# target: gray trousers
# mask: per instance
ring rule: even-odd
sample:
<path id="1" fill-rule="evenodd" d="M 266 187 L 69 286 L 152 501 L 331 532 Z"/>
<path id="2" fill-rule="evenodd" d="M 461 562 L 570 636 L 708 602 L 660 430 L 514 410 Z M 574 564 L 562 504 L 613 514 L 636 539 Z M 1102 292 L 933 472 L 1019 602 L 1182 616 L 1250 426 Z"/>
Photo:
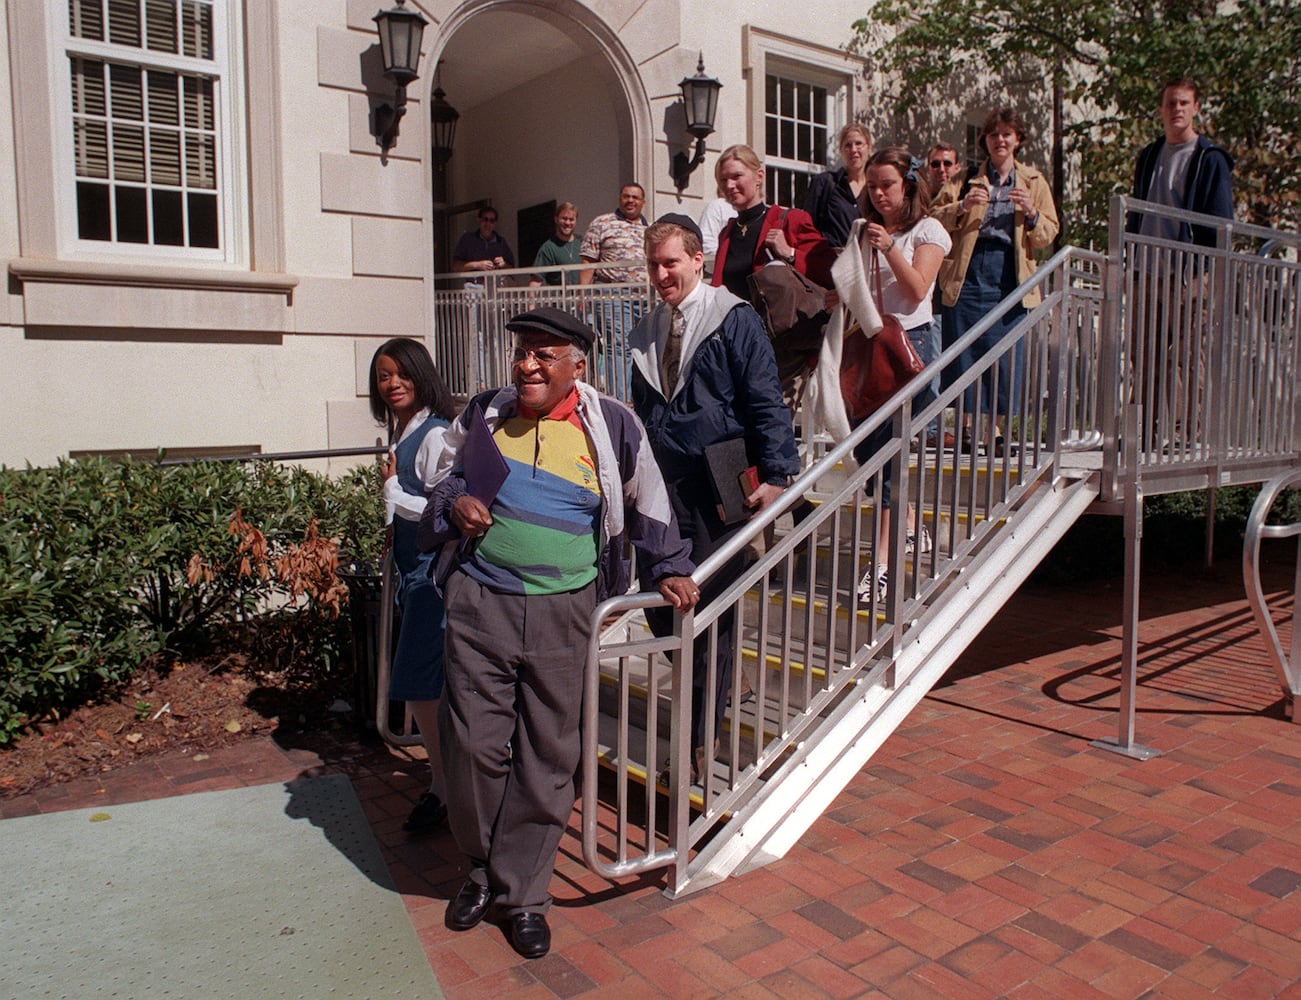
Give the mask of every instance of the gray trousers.
<path id="1" fill-rule="evenodd" d="M 579 734 L 585 657 L 595 599 L 595 584 L 573 593 L 541 596 L 505 595 L 492 591 L 458 570 L 446 583 L 447 616 L 444 695 L 441 703 L 439 733 L 445 775 L 449 824 L 459 849 L 472 860 L 471 879 L 492 889 L 507 914 L 547 911 L 551 901 L 548 890 L 559 842 L 574 807 L 574 776 L 581 752 Z"/>

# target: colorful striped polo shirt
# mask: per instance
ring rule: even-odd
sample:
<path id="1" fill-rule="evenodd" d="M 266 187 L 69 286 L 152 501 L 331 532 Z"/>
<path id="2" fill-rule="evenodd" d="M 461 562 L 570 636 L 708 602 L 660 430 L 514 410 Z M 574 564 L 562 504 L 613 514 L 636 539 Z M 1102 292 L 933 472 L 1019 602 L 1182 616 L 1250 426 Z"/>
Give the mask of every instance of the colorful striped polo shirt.
<path id="1" fill-rule="evenodd" d="M 576 410 L 579 397 L 576 389 L 548 415 L 538 418 L 525 409 L 499 423 L 492 436 L 508 466 L 508 476 L 489 508 L 494 523 L 482 537 L 462 569 L 497 592 L 535 595 L 575 591 L 592 582 L 597 574 L 598 526 L 602 499 L 592 447 Z"/>

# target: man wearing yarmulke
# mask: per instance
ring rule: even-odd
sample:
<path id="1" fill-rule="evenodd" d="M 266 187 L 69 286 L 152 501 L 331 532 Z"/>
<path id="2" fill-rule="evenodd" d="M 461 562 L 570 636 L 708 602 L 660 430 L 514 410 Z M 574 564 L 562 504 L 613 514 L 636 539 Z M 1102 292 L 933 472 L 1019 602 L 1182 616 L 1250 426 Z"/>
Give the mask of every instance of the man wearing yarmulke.
<path id="1" fill-rule="evenodd" d="M 647 229 L 645 243 L 649 279 L 661 301 L 634 330 L 631 340 L 633 366 L 632 405 L 644 424 L 667 485 L 677 519 L 697 565 L 723 545 L 742 525 L 723 523 L 705 455 L 706 448 L 729 440 L 742 439 L 749 466 L 755 466 L 758 483 L 745 501 L 753 514 L 774 501 L 800 468 L 790 411 L 783 399 L 774 352 L 756 310 L 728 290 L 702 282 L 703 254 L 700 229 L 690 217 L 670 212 Z M 714 717 L 708 718 L 709 635 L 701 634 L 694 645 L 692 713 L 693 779 L 699 779 L 713 759 L 733 671 L 735 614 L 730 610 L 719 616 L 714 661 Z M 705 603 L 726 589 L 743 565 L 740 556 L 707 582 Z M 646 609 L 648 623 L 657 636 L 671 633 L 673 623 L 666 608 Z"/>
<path id="2" fill-rule="evenodd" d="M 700 594 L 690 575 L 694 570 L 641 424 L 627 406 L 581 382 L 596 333 L 561 309 L 542 307 L 514 317 L 506 326 L 515 336 L 511 386 L 478 394 L 446 432 L 438 481 L 420 522 L 417 542 L 424 552 L 444 547 L 439 576 L 446 583 L 445 686 L 439 725 L 450 829 L 470 864 L 468 878 L 447 907 L 447 925 L 468 931 L 483 919 L 494 899 L 507 918 L 512 946 L 526 958 L 541 958 L 550 948 L 548 889 L 558 844 L 573 807 L 584 668 L 594 609 L 601 600 L 628 589 L 623 536 L 633 543 L 640 568 L 678 612 L 693 607 Z"/>

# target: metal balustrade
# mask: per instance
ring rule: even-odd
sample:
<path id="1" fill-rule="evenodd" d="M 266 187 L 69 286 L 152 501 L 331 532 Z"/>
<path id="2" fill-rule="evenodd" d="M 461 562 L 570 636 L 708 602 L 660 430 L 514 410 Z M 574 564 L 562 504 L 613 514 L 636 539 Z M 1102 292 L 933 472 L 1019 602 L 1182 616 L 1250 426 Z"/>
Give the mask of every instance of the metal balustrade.
<path id="1" fill-rule="evenodd" d="M 588 866 L 611 879 L 665 867 L 671 894 L 689 892 L 782 855 L 1086 508 L 1126 513 L 1131 548 L 1126 580 L 1126 646 L 1137 648 L 1137 546 L 1143 494 L 1260 481 L 1299 464 L 1300 237 L 1116 198 L 1107 255 L 1066 248 L 845 440 L 831 445 L 802 423 L 805 470 L 780 499 L 696 571 L 700 583 L 746 548 L 761 550 L 711 605 L 675 619 L 673 636 L 651 637 L 638 611 L 664 602 L 657 593 L 618 595 L 596 610 L 588 663 L 583 732 L 583 841 Z M 627 371 L 615 311 L 651 307 L 647 286 L 526 286 L 503 283 L 532 271 L 488 274 L 481 286 L 436 293 L 438 362 L 456 392 L 468 393 L 509 381 L 507 318 L 540 303 L 570 309 L 596 326 L 601 344 L 587 376 L 601 389 L 627 399 Z M 690 734 L 693 640 L 703 634 L 711 643 L 705 719 L 715 714 L 713 644 L 729 613 L 737 630 L 727 717 L 694 782 Z M 1213 248 L 1124 233 L 1126 213 L 1137 210 L 1212 227 Z M 971 447 L 927 447 L 926 426 L 938 418 L 954 428 L 988 409 L 1003 430 L 1001 440 Z M 1033 288 L 1043 300 L 970 369 L 954 372 L 960 354 Z M 909 552 L 907 519 L 898 500 L 882 543 L 880 493 L 889 467 L 895 498 L 909 498 L 934 542 L 931 552 Z M 1113 749 L 1141 756 L 1133 738 L 1134 655 L 1126 655 L 1128 689 Z M 886 594 L 857 598 L 857 583 L 887 561 L 893 570 Z M 854 445 L 888 424 L 891 440 L 860 466 L 849 460 Z M 937 399 L 913 410 L 913 394 L 940 370 L 951 376 Z M 807 497 L 814 506 L 796 522 L 790 513 Z M 999 383 L 1011 389 L 999 405 Z"/>
<path id="2" fill-rule="evenodd" d="M 504 326 L 512 316 L 542 306 L 561 308 L 583 318 L 599 335 L 589 363 L 587 380 L 604 392 L 624 400 L 629 398 L 630 360 L 626 338 L 651 303 L 651 289 L 646 281 L 581 285 L 577 277 L 591 265 L 570 265 L 537 269 L 525 268 L 478 272 L 468 279 L 464 273 L 436 275 L 434 354 L 453 394 L 467 397 L 483 390 L 509 383 L 512 336 Z M 552 272 L 562 275 L 561 285 L 529 285 L 529 280 Z M 645 266 L 644 260 L 614 262 L 603 266 Z"/>
<path id="3" fill-rule="evenodd" d="M 693 869 L 693 855 L 723 822 L 746 825 L 746 810 L 803 743 L 819 739 L 853 693 L 871 692 L 883 707 L 910 678 L 899 666 L 903 649 L 923 635 L 939 596 L 960 586 L 959 578 L 1037 495 L 1052 491 L 1061 443 L 1098 442 L 1096 377 L 1101 310 L 1101 255 L 1064 250 L 1003 306 L 1005 310 L 1036 286 L 1044 300 L 1003 340 L 929 404 L 913 412 L 911 396 L 1002 317 L 992 313 L 843 442 L 805 471 L 780 500 L 696 571 L 703 581 L 757 540 L 807 494 L 816 508 L 749 567 L 710 606 L 683 617 L 673 639 L 655 640 L 632 624 L 593 640 L 585 703 L 584 830 L 587 864 L 610 878 L 670 866 L 674 892 L 697 888 L 714 878 Z M 689 735 L 692 642 L 700 634 L 715 640 L 720 617 L 732 612 L 739 638 L 733 668 L 730 723 L 720 735 L 719 754 L 706 753 L 699 784 L 692 785 Z M 860 577 L 875 578 L 883 557 L 876 545 L 883 509 L 876 503 L 887 466 L 892 468 L 895 497 L 911 497 L 935 544 L 930 553 L 906 552 L 908 527 L 897 502 L 886 538 L 893 570 L 886 594 L 857 598 Z M 979 412 L 989 406 L 1005 429 L 1002 445 L 964 451 L 926 447 L 926 426 L 951 408 L 960 427 L 966 408 Z M 598 771 L 602 755 L 614 772 L 617 819 L 613 831 L 600 827 Z M 854 471 L 843 471 L 854 446 L 885 423 L 894 427 L 890 442 Z M 599 622 L 654 601 L 649 594 L 608 600 L 596 613 Z M 1015 387 L 1001 413 L 996 401 L 1000 378 Z M 741 678 L 748 673 L 755 700 L 744 703 Z M 664 793 L 668 794 L 665 831 L 656 832 Z M 711 659 L 705 691 L 713 692 L 717 666 Z M 656 775 L 667 764 L 669 786 L 657 786 Z M 712 692 L 703 716 L 713 718 Z M 646 816 L 634 829 L 629 816 Z M 990 373 L 992 392 L 980 383 Z"/>

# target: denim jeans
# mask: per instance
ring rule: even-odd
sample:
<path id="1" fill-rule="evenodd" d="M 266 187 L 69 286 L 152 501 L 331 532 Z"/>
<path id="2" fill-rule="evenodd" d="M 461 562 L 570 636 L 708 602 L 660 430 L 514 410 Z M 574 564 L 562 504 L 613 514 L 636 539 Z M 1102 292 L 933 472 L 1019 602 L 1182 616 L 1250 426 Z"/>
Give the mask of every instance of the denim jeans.
<path id="1" fill-rule="evenodd" d="M 597 344 L 597 368 L 603 383 L 603 391 L 624 400 L 630 399 L 631 371 L 631 357 L 628 345 L 629 334 L 643 316 L 643 306 L 641 302 L 628 299 L 600 302 L 596 311 L 596 327 L 599 337 Z"/>

